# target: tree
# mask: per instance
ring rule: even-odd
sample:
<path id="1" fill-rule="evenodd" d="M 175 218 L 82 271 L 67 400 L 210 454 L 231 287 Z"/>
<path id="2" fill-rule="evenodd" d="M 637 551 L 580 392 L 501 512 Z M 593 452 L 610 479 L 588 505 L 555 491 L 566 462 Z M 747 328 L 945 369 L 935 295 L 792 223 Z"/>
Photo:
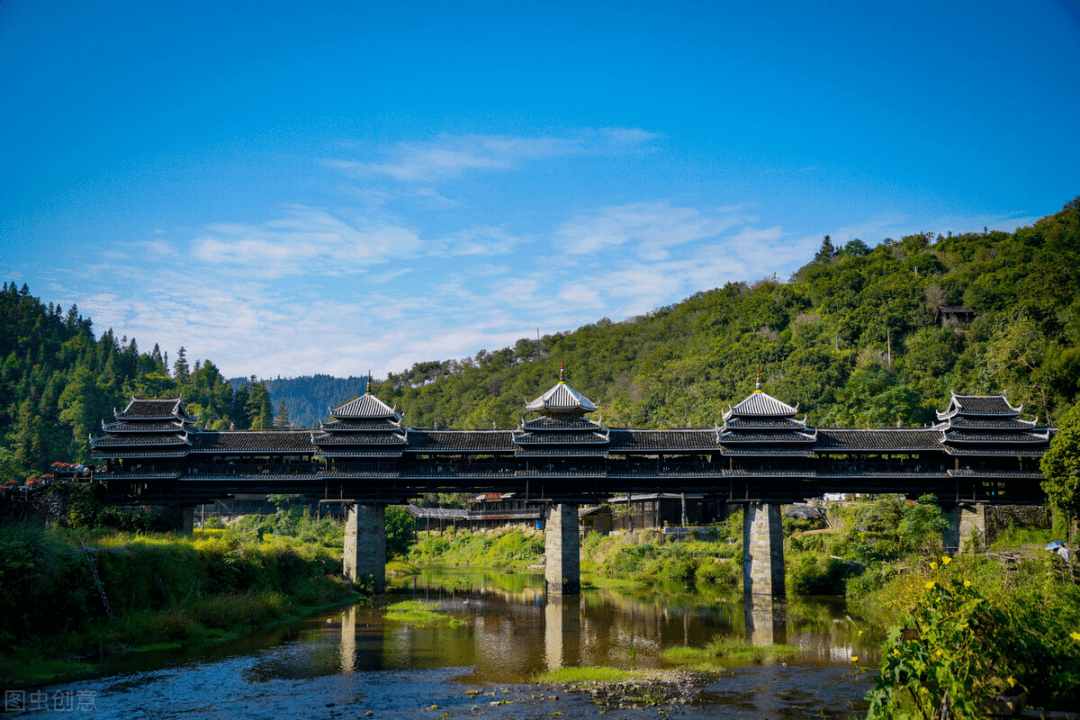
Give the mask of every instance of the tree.
<path id="1" fill-rule="evenodd" d="M 830 235 L 826 234 L 823 239 L 823 242 L 819 250 L 815 255 L 814 260 L 816 262 L 822 261 L 827 262 L 832 259 L 837 255 L 837 251 L 832 243 Z"/>
<path id="2" fill-rule="evenodd" d="M 287 429 L 291 426 L 288 411 L 283 399 L 279 404 L 273 423 L 275 428 L 280 428 Z"/>
<path id="3" fill-rule="evenodd" d="M 1055 512 L 1063 514 L 1068 521 L 1070 533 L 1080 512 L 1080 492 L 1077 487 L 1080 482 L 1080 402 L 1065 413 L 1059 425 L 1057 433 L 1051 441 L 1049 448 L 1041 460 L 1041 468 L 1044 478 L 1042 485 Z"/>
<path id="4" fill-rule="evenodd" d="M 182 383 L 186 381 L 189 375 L 189 366 L 186 357 L 186 350 L 182 345 L 177 352 L 177 358 L 174 365 L 173 377 L 178 381 Z"/>

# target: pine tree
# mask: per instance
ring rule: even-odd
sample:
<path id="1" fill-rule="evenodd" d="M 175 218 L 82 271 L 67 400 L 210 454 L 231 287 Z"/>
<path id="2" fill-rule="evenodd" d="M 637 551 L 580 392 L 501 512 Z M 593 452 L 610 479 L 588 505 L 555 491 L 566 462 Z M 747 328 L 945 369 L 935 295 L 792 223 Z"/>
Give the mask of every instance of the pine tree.
<path id="1" fill-rule="evenodd" d="M 814 261 L 817 262 L 821 261 L 826 262 L 834 258 L 838 253 L 832 243 L 830 235 L 826 234 L 823 239 L 821 247 L 815 256 Z"/>

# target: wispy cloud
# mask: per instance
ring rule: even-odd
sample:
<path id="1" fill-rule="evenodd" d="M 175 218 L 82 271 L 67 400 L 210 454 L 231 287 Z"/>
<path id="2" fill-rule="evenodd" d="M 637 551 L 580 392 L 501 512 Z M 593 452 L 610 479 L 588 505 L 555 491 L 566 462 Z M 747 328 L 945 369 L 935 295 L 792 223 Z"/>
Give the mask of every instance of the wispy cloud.
<path id="1" fill-rule="evenodd" d="M 746 220 L 731 212 L 713 213 L 689 207 L 674 207 L 666 202 L 650 202 L 603 208 L 589 215 L 576 218 L 564 224 L 557 232 L 557 243 L 563 251 L 574 254 L 592 254 L 627 244 L 635 244 L 637 254 L 645 260 L 659 261 L 668 257 L 670 247 L 717 236 L 725 230 Z"/>
<path id="2" fill-rule="evenodd" d="M 544 137 L 519 137 L 499 135 L 444 135 L 431 142 L 401 143 L 383 150 L 384 159 L 375 161 L 356 161 L 337 158 L 323 160 L 326 166 L 342 170 L 355 177 L 383 176 L 401 182 L 434 182 L 458 177 L 469 171 L 502 171 L 518 169 L 523 161 L 556 156 L 623 152 L 641 146 L 659 136 L 643 130 L 630 128 L 606 128 L 579 132 L 572 135 Z"/>
<path id="3" fill-rule="evenodd" d="M 417 232 L 390 222 L 365 217 L 352 223 L 323 210 L 299 207 L 292 209 L 286 218 L 268 221 L 259 225 L 230 223 L 213 224 L 193 241 L 194 255 L 204 262 L 240 266 L 260 276 L 273 277 L 318 272 L 333 275 L 362 273 L 368 265 L 383 263 L 391 258 L 407 256 L 416 252 L 422 244 Z"/>

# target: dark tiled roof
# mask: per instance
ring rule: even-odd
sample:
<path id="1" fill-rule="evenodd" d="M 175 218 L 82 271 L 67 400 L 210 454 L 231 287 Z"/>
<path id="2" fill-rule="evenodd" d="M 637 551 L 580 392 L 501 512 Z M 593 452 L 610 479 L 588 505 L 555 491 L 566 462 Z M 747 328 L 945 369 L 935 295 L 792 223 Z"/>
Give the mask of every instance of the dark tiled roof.
<path id="1" fill-rule="evenodd" d="M 376 445 L 385 444 L 398 445 L 408 443 L 405 433 L 387 432 L 366 432 L 344 433 L 337 432 L 330 434 L 314 435 L 312 441 L 321 446 L 329 444 L 338 445 Z"/>
<path id="2" fill-rule="evenodd" d="M 1048 432 L 1043 434 L 1019 432 L 994 432 L 980 433 L 969 431 L 945 433 L 945 441 L 949 443 L 963 442 L 968 443 L 1005 443 L 1046 444 L 1049 440 Z"/>
<path id="3" fill-rule="evenodd" d="M 370 419 L 383 418 L 395 420 L 401 419 L 397 412 L 373 395 L 365 394 L 332 410 L 330 415 L 337 419 Z"/>
<path id="4" fill-rule="evenodd" d="M 352 458 L 357 457 L 370 458 L 374 457 L 381 458 L 397 458 L 403 456 L 403 448 L 396 448 L 388 447 L 360 448 L 351 447 L 347 449 L 329 448 L 316 449 L 314 454 L 321 457 L 330 458 Z"/>
<path id="5" fill-rule="evenodd" d="M 183 447 L 182 449 L 174 450 L 158 450 L 151 448 L 144 450 L 130 450 L 118 449 L 105 452 L 94 449 L 91 453 L 91 457 L 97 459 L 145 459 L 168 458 L 179 458 L 188 456 L 191 448 Z"/>
<path id="6" fill-rule="evenodd" d="M 816 450 L 829 452 L 856 451 L 925 451 L 942 449 L 939 439 L 940 433 L 931 429 L 908 429 L 904 428 L 884 429 L 818 428 Z"/>
<path id="7" fill-rule="evenodd" d="M 814 457 L 814 450 L 810 448 L 774 447 L 763 445 L 757 446 L 748 446 L 740 447 L 726 446 L 722 448 L 722 455 L 726 457 L 731 456 L 747 456 L 770 457 L 774 456 L 793 457 Z"/>
<path id="8" fill-rule="evenodd" d="M 719 434 L 719 442 L 724 445 L 732 443 L 813 443 L 815 439 L 814 434 L 809 433 L 782 431 L 784 432 L 756 432 L 740 431 L 738 432 L 723 432 Z"/>
<path id="9" fill-rule="evenodd" d="M 321 423 L 321 427 L 325 430 L 334 432 L 351 431 L 383 431 L 400 428 L 400 422 L 387 418 L 382 419 L 358 419 L 336 420 Z"/>
<path id="10" fill-rule="evenodd" d="M 797 412 L 797 408 L 789 405 L 761 391 L 756 391 L 732 408 L 724 417 L 725 421 L 733 416 L 758 416 L 789 417 Z"/>
<path id="11" fill-rule="evenodd" d="M 757 418 L 734 417 L 724 423 L 723 430 L 755 430 L 759 429 L 768 430 L 802 430 L 806 429 L 806 423 L 792 418 L 782 417 L 771 418 L 767 417 Z"/>
<path id="12" fill-rule="evenodd" d="M 1014 407 L 1009 404 L 1004 394 L 983 396 L 969 395 L 959 395 L 952 393 L 949 406 L 945 413 L 938 413 L 940 420 L 954 414 L 969 415 L 998 416 L 1018 416 L 1023 407 Z"/>
<path id="13" fill-rule="evenodd" d="M 522 429 L 527 430 L 569 430 L 592 431 L 600 430 L 602 426 L 600 422 L 581 417 L 561 417 L 546 416 L 522 423 Z"/>
<path id="14" fill-rule="evenodd" d="M 508 430 L 474 431 L 450 430 L 421 430 L 411 429 L 409 433 L 409 444 L 407 450 L 413 452 L 431 453 L 444 452 L 512 452 L 516 449 L 513 440 L 513 431 Z"/>
<path id="15" fill-rule="evenodd" d="M 522 458 L 537 457 L 578 457 L 582 456 L 599 457 L 604 457 L 608 454 L 606 447 L 569 447 L 549 448 L 527 447 L 529 448 L 519 448 L 516 453 L 516 457 Z"/>
<path id="16" fill-rule="evenodd" d="M 938 424 L 937 429 L 984 429 L 1024 431 L 1035 427 L 1035 422 L 1007 417 L 992 419 L 983 419 L 961 416 L 957 416 L 944 423 Z"/>
<path id="17" fill-rule="evenodd" d="M 578 414 L 597 410 L 598 406 L 565 383 L 561 381 L 536 399 L 526 404 L 526 409 L 534 412 L 558 414 Z"/>
<path id="18" fill-rule="evenodd" d="M 102 425 L 104 431 L 110 433 L 175 433 L 184 430 L 191 429 L 191 425 L 178 420 L 173 421 L 150 422 L 116 422 Z"/>
<path id="19" fill-rule="evenodd" d="M 203 432 L 192 436 L 197 443 L 193 451 L 199 453 L 230 454 L 258 454 L 263 453 L 318 454 L 318 449 L 311 441 L 310 431 L 222 431 L 220 432 Z"/>
<path id="20" fill-rule="evenodd" d="M 609 452 L 618 452 L 714 451 L 718 450 L 715 429 L 687 429 L 657 430 L 617 429 L 611 428 L 609 432 Z"/>
<path id="21" fill-rule="evenodd" d="M 1040 457 L 1044 454 L 1045 448 L 1018 447 L 1007 449 L 981 448 L 977 446 L 947 447 L 943 448 L 948 455 L 956 457 Z"/>
<path id="22" fill-rule="evenodd" d="M 567 444 L 571 445 L 588 444 L 603 444 L 608 442 L 608 437 L 595 432 L 566 432 L 546 431 L 544 432 L 528 432 L 515 435 L 514 441 L 518 444 Z"/>
<path id="23" fill-rule="evenodd" d="M 101 438 L 93 438 L 89 441 L 94 448 L 143 446 L 162 446 L 191 445 L 190 439 L 196 435 L 188 436 L 184 434 L 168 435 L 142 435 L 126 434 L 118 436 L 109 436 Z"/>
<path id="24" fill-rule="evenodd" d="M 116 418 L 133 419 L 148 419 L 172 417 L 183 411 L 180 398 L 168 399 L 137 399 L 133 398 L 125 410 L 116 414 Z"/>

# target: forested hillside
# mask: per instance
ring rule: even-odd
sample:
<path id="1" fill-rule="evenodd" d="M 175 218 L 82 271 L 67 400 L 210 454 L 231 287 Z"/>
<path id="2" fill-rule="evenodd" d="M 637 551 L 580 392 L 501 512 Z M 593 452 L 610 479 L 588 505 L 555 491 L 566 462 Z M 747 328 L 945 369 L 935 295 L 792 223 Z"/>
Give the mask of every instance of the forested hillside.
<path id="1" fill-rule="evenodd" d="M 599 404 L 608 424 L 643 427 L 710 426 L 720 422 L 727 406 L 751 393 L 758 370 L 766 391 L 805 410 L 814 425 L 920 425 L 933 420 L 933 409 L 946 406 L 950 390 L 971 393 L 1004 392 L 1028 414 L 1054 421 L 1080 392 L 1080 197 L 1058 213 L 1013 233 L 989 232 L 951 236 L 915 235 L 869 247 L 858 239 L 836 248 L 827 237 L 816 257 L 786 282 L 775 277 L 703 291 L 680 303 L 618 323 L 603 319 L 572 332 L 551 335 L 460 360 L 421 362 L 374 385 L 373 392 L 406 412 L 406 425 L 479 428 L 516 426 L 524 403 L 552 385 L 563 362 L 572 385 Z M 52 461 L 88 460 L 87 435 L 100 433 L 100 423 L 133 397 L 184 397 L 190 412 L 200 413 L 200 425 L 211 428 L 266 429 L 275 424 L 274 408 L 286 403 L 276 422 L 309 425 L 308 417 L 363 390 L 363 379 L 314 378 L 229 384 L 209 360 L 190 364 L 182 347 L 171 364 L 156 345 L 146 354 L 133 339 L 116 338 L 110 329 L 95 339 L 91 319 L 34 298 L 27 287 L 4 283 L 0 303 L 0 482 L 44 473 Z"/>
<path id="2" fill-rule="evenodd" d="M 367 379 L 357 377 L 339 378 L 323 374 L 317 374 L 312 376 L 268 379 L 260 381 L 269 394 L 275 413 L 275 424 L 300 428 L 313 428 L 321 421 L 329 419 L 329 409 L 365 392 Z M 243 378 L 233 378 L 229 381 L 235 389 L 251 382 Z"/>
<path id="3" fill-rule="evenodd" d="M 599 404 L 606 423 L 642 427 L 710 426 L 721 421 L 726 408 L 752 391 L 758 368 L 766 391 L 805 410 L 814 425 L 920 425 L 934 420 L 933 410 L 946 407 L 950 390 L 971 393 L 1006 392 L 1013 403 L 1024 403 L 1025 415 L 1054 420 L 1064 405 L 1077 399 L 1080 376 L 1080 197 L 1058 213 L 1013 233 L 988 232 L 950 236 L 923 234 L 882 242 L 872 249 L 858 239 L 837 248 L 826 238 L 816 258 L 786 282 L 775 277 L 701 292 L 683 302 L 619 323 L 604 319 L 571 332 L 518 341 L 515 346 L 459 360 L 424 362 L 374 385 L 375 394 L 407 411 L 406 422 L 415 427 L 507 427 L 518 423 L 524 403 L 552 385 L 563 361 L 570 384 Z M 951 311 L 949 306 L 967 306 L 975 317 Z"/>
<path id="4" fill-rule="evenodd" d="M 274 422 L 268 391 L 258 382 L 234 390 L 210 361 L 197 361 L 191 367 L 182 346 L 171 366 L 156 344 L 150 353 L 140 351 L 135 338 L 116 338 L 110 329 L 95 339 L 91 319 L 82 317 L 74 305 L 67 312 L 51 303 L 47 306 L 31 295 L 27 285 L 18 290 L 14 283 L 4 283 L 0 296 L 0 420 L 0 482 L 17 481 L 46 472 L 51 462 L 89 460 L 88 435 L 101 436 L 101 420 L 112 418 L 113 409 L 124 409 L 131 397 L 176 397 L 182 393 L 189 413 L 199 413 L 201 427 L 216 428 L 270 428 Z"/>

